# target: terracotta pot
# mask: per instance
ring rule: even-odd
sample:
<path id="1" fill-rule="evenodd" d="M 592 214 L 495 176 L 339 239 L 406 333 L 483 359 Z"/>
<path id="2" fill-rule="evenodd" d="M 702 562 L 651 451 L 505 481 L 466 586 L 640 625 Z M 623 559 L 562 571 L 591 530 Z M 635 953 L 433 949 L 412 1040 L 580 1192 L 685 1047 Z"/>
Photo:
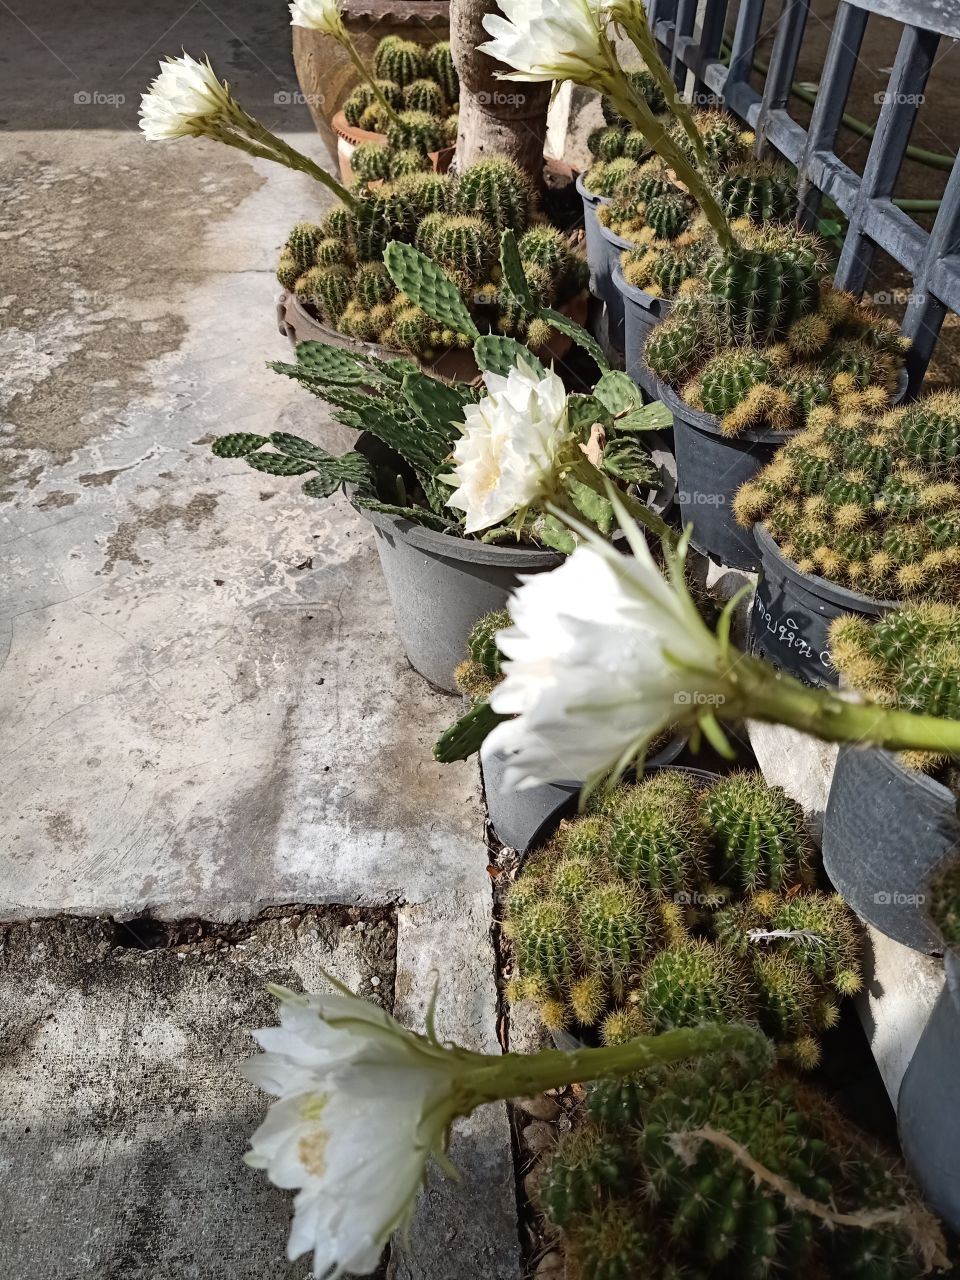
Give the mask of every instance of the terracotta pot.
<path id="1" fill-rule="evenodd" d="M 336 138 L 336 148 L 341 180 L 345 186 L 349 186 L 352 180 L 352 169 L 351 160 L 354 149 L 359 144 L 365 142 L 385 144 L 387 139 L 385 134 L 361 129 L 350 125 L 340 109 L 335 113 L 330 122 Z M 447 173 L 456 150 L 454 144 L 428 154 L 434 170 L 440 173 Z"/>
<path id="2" fill-rule="evenodd" d="M 284 291 L 277 300 L 278 330 L 295 346 L 302 341 L 318 341 L 364 355 L 373 356 L 379 359 L 410 358 L 410 354 L 375 343 L 361 341 L 342 334 L 313 317 L 294 294 Z M 471 350 L 450 349 L 441 353 L 435 360 L 421 362 L 423 369 L 448 380 L 471 381 L 480 375 Z M 562 359 L 571 346 L 571 340 L 561 334 L 539 354 L 544 363 Z M 587 316 L 587 297 L 580 296 L 561 308 L 561 312 L 582 326 Z"/>
<path id="3" fill-rule="evenodd" d="M 331 122 L 358 81 L 357 71 L 341 47 L 333 40 L 314 31 L 294 26 L 292 30 L 294 63 L 301 92 L 317 128 L 332 152 L 337 151 L 337 135 Z M 422 44 L 430 44 L 449 38 L 449 3 L 445 0 L 344 0 L 342 7 L 343 21 L 365 63 L 371 66 L 374 49 L 384 36 L 395 34 Z"/>

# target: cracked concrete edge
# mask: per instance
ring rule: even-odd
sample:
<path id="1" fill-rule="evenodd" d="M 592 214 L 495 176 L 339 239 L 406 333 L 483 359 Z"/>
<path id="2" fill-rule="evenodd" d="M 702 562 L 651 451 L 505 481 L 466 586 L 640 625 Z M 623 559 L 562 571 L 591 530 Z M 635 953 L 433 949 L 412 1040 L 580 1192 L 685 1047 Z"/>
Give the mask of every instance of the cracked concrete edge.
<path id="1" fill-rule="evenodd" d="M 387 1280 L 461 1280 L 468 1275 L 490 1280 L 516 1280 L 521 1271 L 517 1201 L 511 1131 L 506 1103 L 486 1105 L 454 1125 L 448 1154 L 462 1176 L 456 1182 L 432 1166 L 417 1205 L 408 1243 L 395 1240 Z M 394 1013 L 403 1024 L 420 1031 L 424 1026 L 436 974 L 439 986 L 435 1017 L 438 1036 L 474 1050 L 498 1054 L 496 959 L 491 937 L 492 893 L 481 891 L 438 895 L 426 903 L 400 907 L 397 917 L 397 959 Z"/>

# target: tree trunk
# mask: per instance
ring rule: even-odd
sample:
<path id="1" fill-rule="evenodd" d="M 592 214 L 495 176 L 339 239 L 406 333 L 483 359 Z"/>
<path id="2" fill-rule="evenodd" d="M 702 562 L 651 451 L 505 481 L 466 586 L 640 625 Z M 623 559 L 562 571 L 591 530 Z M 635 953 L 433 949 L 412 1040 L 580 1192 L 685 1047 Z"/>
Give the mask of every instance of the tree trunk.
<path id="1" fill-rule="evenodd" d="M 460 107 L 456 167 L 460 172 L 486 155 L 503 155 L 515 161 L 529 176 L 536 188 L 542 183 L 544 141 L 546 133 L 546 117 L 551 88 L 550 83 L 526 83 L 498 80 L 495 72 L 508 69 L 476 48 L 490 38 L 481 24 L 487 12 L 501 12 L 494 0 L 450 0 L 451 40 L 453 55 L 460 79 Z"/>

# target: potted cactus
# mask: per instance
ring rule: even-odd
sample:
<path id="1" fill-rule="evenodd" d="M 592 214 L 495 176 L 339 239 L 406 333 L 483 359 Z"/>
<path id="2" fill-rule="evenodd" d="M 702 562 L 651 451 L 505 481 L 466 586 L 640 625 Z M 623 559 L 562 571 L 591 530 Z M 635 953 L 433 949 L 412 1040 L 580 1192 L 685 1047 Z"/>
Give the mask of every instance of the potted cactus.
<path id="1" fill-rule="evenodd" d="M 640 1073 L 623 1080 L 602 1081 L 587 1087 L 584 1107 L 528 1178 L 536 1205 L 560 1234 L 568 1275 L 591 1277 L 763 1276 L 774 1274 L 903 1280 L 949 1264 L 941 1226 L 920 1201 L 904 1170 L 850 1125 L 821 1092 L 750 1062 L 721 1057 Z"/>
<path id="2" fill-rule="evenodd" d="M 860 917 L 900 943 L 928 953 L 942 950 L 942 932 L 931 920 L 931 878 L 942 862 L 960 849 L 960 822 L 957 815 L 957 763 L 930 753 L 911 752 L 897 756 L 873 747 L 843 747 L 839 755 L 825 817 L 823 837 L 824 865 L 833 882 Z M 875 622 L 853 615 L 837 618 L 830 627 L 830 651 L 833 664 L 848 686 L 881 704 L 952 719 L 960 719 L 960 608 L 953 604 L 925 602 L 906 605 Z"/>
<path id="3" fill-rule="evenodd" d="M 820 406 L 810 412 L 808 429 L 791 439 L 760 474 L 738 492 L 733 509 L 742 529 L 753 527 L 763 566 L 751 622 L 751 650 L 812 684 L 836 683 L 837 674 L 829 659 L 828 627 L 832 619 L 846 612 L 878 617 L 900 598 L 953 599 L 957 589 L 957 540 L 960 535 L 960 465 L 955 452 L 960 434 L 960 394 L 940 393 L 885 413 Z"/>
<path id="4" fill-rule="evenodd" d="M 567 395 L 560 378 L 515 341 L 473 329 L 473 353 L 486 385 L 452 384 L 421 371 L 408 360 L 361 356 L 326 344 L 300 343 L 295 364 L 277 363 L 272 366 L 330 404 L 340 424 L 362 433 L 355 449 L 338 458 L 312 442 L 282 432 L 266 437 L 239 432 L 218 438 L 212 448 L 219 457 L 243 457 L 253 469 L 267 474 L 308 477 L 302 487 L 309 496 L 324 498 L 345 486 L 355 506 L 372 522 L 404 649 L 413 666 L 437 687 L 456 692 L 453 672 L 464 656 L 471 627 L 485 614 L 503 607 L 520 574 L 554 568 L 578 540 L 553 511 L 570 512 L 591 528 L 609 537 L 616 522 L 605 484 L 614 483 L 632 512 L 661 531 L 666 528 L 645 505 L 652 467 L 643 434 L 663 426 L 667 415 L 660 405 L 641 406 L 639 392 L 622 373 L 605 372 L 590 395 Z M 413 303 L 431 307 L 440 322 L 468 332 L 472 322 L 457 289 L 414 247 L 394 241 L 385 258 L 395 283 Z M 518 296 L 527 289 L 513 236 L 506 233 L 501 257 Z M 590 336 L 571 326 L 570 335 L 594 349 Z"/>
<path id="5" fill-rule="evenodd" d="M 514 163 L 501 157 L 483 158 L 457 178 L 429 172 L 422 147 L 369 143 L 358 145 L 353 161 L 361 181 L 354 207 L 338 206 L 322 224 L 297 224 L 284 247 L 276 274 L 285 291 L 279 303 L 281 329 L 292 341 L 319 340 L 386 357 L 407 353 L 446 377 L 469 379 L 477 374 L 470 350 L 477 328 L 515 338 L 548 360 L 565 354 L 570 339 L 542 315 L 547 308 L 582 322 L 586 315 L 586 266 L 563 235 L 540 217 L 529 181 Z M 439 266 L 463 299 L 459 328 L 441 322 L 396 286 L 382 260 L 390 239 L 413 243 Z M 529 289 L 525 306 L 506 287 L 498 253 L 503 233 L 514 233 Z"/>
<path id="6" fill-rule="evenodd" d="M 812 850 L 801 807 L 755 773 L 736 773 L 722 779 L 694 770 L 670 768 L 651 772 L 641 783 L 591 797 L 583 816 L 561 822 L 552 839 L 530 855 L 507 897 L 505 926 L 514 946 L 515 970 L 510 988 L 511 999 L 533 999 L 544 1023 L 555 1032 L 572 1030 L 580 1039 L 610 1041 L 636 1034 L 716 1020 L 757 1022 L 777 1043 L 782 1057 L 805 1069 L 819 1062 L 821 1035 L 837 1023 L 839 999 L 859 990 L 859 930 L 841 899 L 810 889 Z"/>
<path id="7" fill-rule="evenodd" d="M 956 843 L 929 885 L 929 911 L 933 927 L 937 930 L 944 956 L 945 984 L 905 1073 L 898 1097 L 898 1127 L 905 1158 L 928 1200 L 954 1231 L 960 1230 L 960 1073 L 956 1070 L 960 1055 L 960 863 Z"/>
<path id="8" fill-rule="evenodd" d="M 906 343 L 893 324 L 863 307 L 851 296 L 834 290 L 825 276 L 822 254 L 816 240 L 792 229 L 769 225 L 738 228 L 738 243 L 711 256 L 697 280 L 688 282 L 671 315 L 650 334 L 645 351 L 646 360 L 673 412 L 678 463 L 678 486 L 685 524 L 693 523 L 693 545 L 725 564 L 744 569 L 759 568 L 759 551 L 734 517 L 734 495 L 805 422 L 812 409 L 826 404 L 843 413 L 860 408 L 883 409 L 903 391 L 902 365 Z"/>

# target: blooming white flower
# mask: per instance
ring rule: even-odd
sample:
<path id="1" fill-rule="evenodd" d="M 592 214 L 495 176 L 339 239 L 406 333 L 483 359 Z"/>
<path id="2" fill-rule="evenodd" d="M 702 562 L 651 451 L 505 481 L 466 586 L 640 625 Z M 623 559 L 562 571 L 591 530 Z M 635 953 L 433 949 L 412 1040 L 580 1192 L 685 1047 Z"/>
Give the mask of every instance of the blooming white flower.
<path id="1" fill-rule="evenodd" d="M 653 736 L 672 723 L 694 719 L 724 701 L 723 647 L 701 619 L 683 584 L 664 579 L 638 529 L 628 520 L 623 523 L 634 555 L 627 556 L 586 529 L 578 529 L 585 540 L 561 566 L 547 574 L 527 576 L 508 604 L 513 626 L 497 633 L 497 644 L 504 656 L 504 679 L 489 699 L 494 712 L 515 717 L 497 725 L 487 739 L 490 749 L 508 756 L 505 785 L 523 787 L 556 780 L 590 780 L 627 763 Z"/>
<path id="2" fill-rule="evenodd" d="M 291 1261 L 312 1249 L 314 1275 L 333 1278 L 347 1272 L 363 1275 L 374 1271 L 389 1235 L 406 1222 L 431 1153 L 443 1157 L 447 1129 L 453 1116 L 451 1054 L 406 1031 L 381 1009 L 347 995 L 301 997 L 281 991 L 281 1026 L 253 1033 L 265 1053 L 242 1065 L 245 1077 L 279 1098 L 251 1139 L 247 1163 L 265 1170 L 276 1186 L 298 1190 L 288 1252 Z"/>
<path id="3" fill-rule="evenodd" d="M 453 451 L 454 467 L 452 474 L 443 479 L 457 487 L 447 504 L 466 511 L 465 533 L 471 533 L 494 526 L 549 492 L 558 456 L 570 437 L 567 415 L 567 396 L 561 379 L 552 371 L 539 370 L 522 360 L 505 376 L 488 372 L 483 376 L 489 394 L 479 402 L 466 407 L 463 432 Z"/>
<path id="4" fill-rule="evenodd" d="M 291 25 L 313 30 L 339 39 L 344 31 L 340 7 L 338 0 L 295 0 L 289 6 L 291 17 Z"/>
<path id="5" fill-rule="evenodd" d="M 505 16 L 486 14 L 482 24 L 493 39 L 477 48 L 516 70 L 504 74 L 502 78 L 527 81 L 546 81 L 564 79 L 589 82 L 603 64 L 600 36 L 606 25 L 605 0 L 497 0 Z"/>
<path id="6" fill-rule="evenodd" d="M 167 140 L 193 135 L 201 131 L 202 122 L 219 116 L 230 104 L 230 93 L 226 84 L 218 80 L 208 60 L 197 61 L 185 53 L 181 57 L 169 58 L 160 64 L 160 74 L 141 97 L 140 126 L 148 140 Z"/>

